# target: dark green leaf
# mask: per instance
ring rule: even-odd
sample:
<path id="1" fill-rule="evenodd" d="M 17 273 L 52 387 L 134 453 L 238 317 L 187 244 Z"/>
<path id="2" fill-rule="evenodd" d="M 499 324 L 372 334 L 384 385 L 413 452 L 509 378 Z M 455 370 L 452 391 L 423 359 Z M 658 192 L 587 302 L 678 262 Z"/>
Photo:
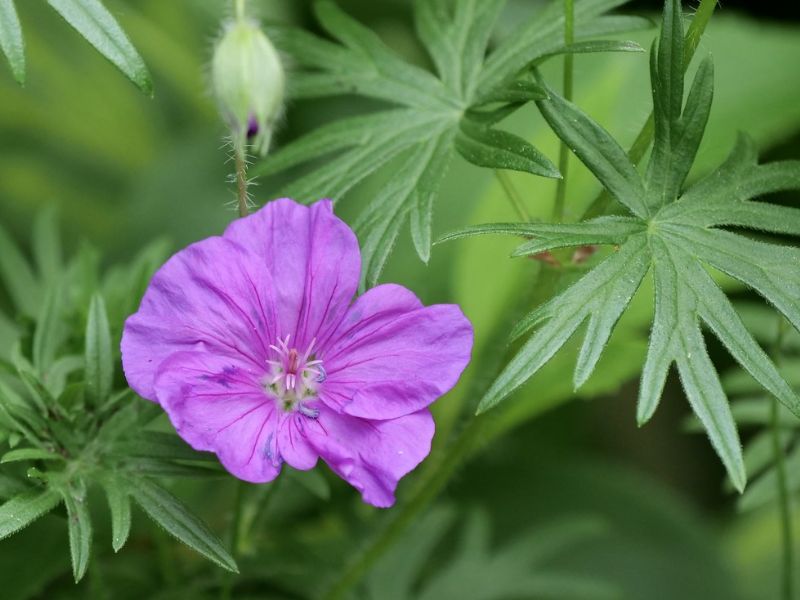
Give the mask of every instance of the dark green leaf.
<path id="1" fill-rule="evenodd" d="M 61 496 L 53 490 L 45 489 L 26 492 L 15 497 L 0 506 L 0 539 L 3 539 L 25 527 L 57 506 L 61 500 Z"/>
<path id="2" fill-rule="evenodd" d="M 84 38 L 146 94 L 152 94 L 152 82 L 144 62 L 116 20 L 99 0 L 47 0 L 50 5 Z"/>
<path id="3" fill-rule="evenodd" d="M 19 461 L 38 460 L 55 460 L 62 461 L 64 460 L 63 456 L 43 449 L 33 448 L 23 448 L 21 449 L 16 449 L 6 453 L 0 459 L 0 464 Z"/>
<path id="4" fill-rule="evenodd" d="M 112 531 L 112 545 L 114 552 L 118 552 L 125 544 L 129 536 L 131 525 L 131 511 L 130 500 L 126 484 L 113 474 L 103 479 L 103 486 L 105 490 L 111 515 Z"/>
<path id="5" fill-rule="evenodd" d="M 648 210 L 644 203 L 644 187 L 638 172 L 621 146 L 601 127 L 573 104 L 547 88 L 549 99 L 536 102 L 540 110 L 550 126 L 592 172 L 611 194 L 635 215 L 642 218 L 648 214 Z"/>
<path id="6" fill-rule="evenodd" d="M 594 369 L 601 352 L 607 343 L 614 326 L 635 292 L 649 267 L 649 256 L 646 251 L 647 239 L 642 233 L 634 236 L 615 253 L 571 287 L 531 313 L 516 328 L 513 335 L 518 336 L 535 326 L 544 323 L 501 372 L 481 401 L 477 411 L 484 412 L 505 398 L 534 374 L 560 349 L 586 319 L 590 320 L 575 375 L 575 388 L 583 384 Z"/>
<path id="7" fill-rule="evenodd" d="M 111 392 L 113 375 L 113 358 L 111 344 L 111 334 L 104 301 L 101 295 L 95 294 L 92 298 L 89 310 L 85 335 L 85 355 L 84 359 L 85 367 L 86 395 L 93 403 L 98 404 L 106 400 Z"/>
<path id="8" fill-rule="evenodd" d="M 219 566 L 233 572 L 239 572 L 235 562 L 221 542 L 208 528 L 204 523 L 167 490 L 144 478 L 140 478 L 131 482 L 128 491 L 131 496 L 152 519 L 177 539 L 201 554 Z"/>
<path id="9" fill-rule="evenodd" d="M 193 449 L 184 441 L 176 435 L 171 433 L 152 431 L 139 431 L 129 439 L 117 442 L 114 446 L 114 451 L 123 456 L 128 456 L 169 460 L 206 461 L 217 462 L 214 454 L 206 452 L 200 452 Z"/>
<path id="10" fill-rule="evenodd" d="M 24 44 L 21 26 L 16 11 L 13 0 L 0 0 L 0 47 L 8 60 L 14 77 L 20 85 L 25 84 L 25 65 Z"/>
<path id="11" fill-rule="evenodd" d="M 33 365 L 38 373 L 42 374 L 47 373 L 53 362 L 64 337 L 65 329 L 63 310 L 64 291 L 62 285 L 55 284 L 48 286 L 44 302 L 38 316 L 33 339 Z"/>
<path id="12" fill-rule="evenodd" d="M 534 147 L 523 139 L 513 134 L 501 130 L 491 129 L 464 118 L 461 123 L 455 138 L 455 148 L 468 161 L 479 166 L 496 169 L 505 169 L 521 171 L 552 178 L 560 178 L 560 174 L 554 164 Z"/>
<path id="13" fill-rule="evenodd" d="M 71 487 L 62 493 L 67 511 L 70 548 L 74 578 L 76 583 L 82 579 L 88 567 L 91 553 L 92 531 L 91 521 L 84 489 L 78 490 Z"/>

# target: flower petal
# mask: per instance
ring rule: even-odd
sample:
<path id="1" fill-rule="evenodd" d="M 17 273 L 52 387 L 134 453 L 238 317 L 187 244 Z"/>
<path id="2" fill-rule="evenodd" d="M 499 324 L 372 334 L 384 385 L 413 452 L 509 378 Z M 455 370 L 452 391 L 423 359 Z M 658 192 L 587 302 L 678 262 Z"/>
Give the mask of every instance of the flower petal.
<path id="1" fill-rule="evenodd" d="M 166 359 L 159 369 L 155 384 L 158 400 L 164 408 L 179 435 L 195 449 L 215 452 L 226 469 L 238 478 L 255 483 L 270 481 L 279 473 L 282 460 L 276 451 L 277 441 L 275 434 L 279 419 L 274 400 L 264 393 L 259 380 L 262 375 L 249 361 L 202 352 L 179 352 Z"/>
<path id="2" fill-rule="evenodd" d="M 410 414 L 424 408 L 453 387 L 470 359 L 473 337 L 472 325 L 456 305 L 435 305 L 424 307 L 413 293 L 401 286 L 388 284 L 372 288 L 356 300 L 332 337 L 332 342 L 322 349 L 327 377 L 320 396 L 328 405 L 349 415 L 371 419 L 391 419 Z"/>
<path id="3" fill-rule="evenodd" d="M 427 409 L 396 419 L 381 421 L 371 421 L 340 414 L 323 405 L 318 420 L 308 427 L 306 435 L 309 442 L 333 471 L 361 492 L 364 501 L 378 507 L 389 507 L 395 503 L 394 492 L 400 479 L 414 469 L 429 454 L 435 427 L 433 418 Z"/>
<path id="4" fill-rule="evenodd" d="M 226 230 L 224 236 L 245 246 L 260 257 L 275 281 L 277 302 L 281 336 L 290 335 L 295 347 L 307 348 L 313 338 L 320 340 L 336 327 L 347 309 L 356 291 L 360 275 L 360 254 L 356 237 L 350 228 L 334 214 L 330 200 L 322 200 L 310 206 L 301 205 L 290 199 L 280 199 L 268 203 L 257 212 L 245 218 L 234 221 Z"/>
<path id="5" fill-rule="evenodd" d="M 242 246 L 222 237 L 212 237 L 189 246 L 169 259 L 153 277 L 137 312 L 126 320 L 121 345 L 124 371 L 130 386 L 140 395 L 151 400 L 156 400 L 153 388 L 154 377 L 161 363 L 171 354 L 178 351 L 203 350 L 262 364 L 266 357 L 268 345 L 274 342 L 277 334 L 274 302 L 271 296 L 274 287 L 270 276 L 259 259 Z"/>
<path id="6" fill-rule="evenodd" d="M 308 470 L 316 466 L 319 456 L 314 447 L 309 444 L 307 434 L 314 435 L 318 430 L 313 419 L 299 412 L 284 413 L 278 429 L 277 440 L 278 448 L 281 456 L 286 463 L 292 467 L 301 470 Z M 308 432 L 310 427 L 313 432 Z"/>

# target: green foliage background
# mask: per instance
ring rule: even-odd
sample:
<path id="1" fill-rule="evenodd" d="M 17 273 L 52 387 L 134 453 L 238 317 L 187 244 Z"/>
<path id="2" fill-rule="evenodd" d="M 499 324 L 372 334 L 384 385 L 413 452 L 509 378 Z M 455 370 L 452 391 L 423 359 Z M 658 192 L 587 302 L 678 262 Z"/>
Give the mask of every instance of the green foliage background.
<path id="1" fill-rule="evenodd" d="M 741 514 L 723 483 L 724 473 L 707 441 L 684 433 L 688 406 L 677 382 L 671 379 L 659 413 L 644 430 L 635 427 L 636 377 L 644 361 L 652 298 L 643 293 L 626 313 L 595 373 L 573 402 L 572 377 L 577 347 L 573 341 L 500 409 L 450 488 L 365 579 L 363 598 L 462 598 L 475 571 L 521 586 L 491 589 L 480 598 L 525 597 L 548 590 L 556 597 L 695 598 L 768 598 L 777 595 L 778 525 L 772 503 Z M 130 262 L 142 247 L 161 237 L 173 249 L 221 230 L 234 216 L 219 122 L 205 82 L 205 67 L 226 3 L 201 0 L 107 1 L 148 65 L 156 92 L 152 99 L 141 93 L 61 21 L 43 2 L 17 2 L 26 37 L 27 81 L 21 89 L 8 71 L 0 76 L 0 223 L 21 248 L 30 253 L 31 225 L 41 212 L 55 207 L 68 255 L 88 243 L 100 250 L 104 267 Z M 72 582 L 64 516 L 55 512 L 0 545 L 3 598 L 204 597 L 221 575 L 136 513 L 129 545 L 114 555 L 104 501 L 94 499 L 95 547 L 88 578 L 76 587 Z M 701 42 L 700 53 L 714 55 L 716 100 L 691 179 L 695 180 L 725 159 L 740 129 L 754 136 L 764 159 L 800 158 L 800 24 L 758 21 L 722 7 Z M 480 238 L 435 247 L 427 267 L 420 262 L 408 234 L 402 234 L 381 278 L 411 287 L 426 302 L 459 302 L 476 327 L 475 360 L 458 388 L 437 404 L 437 445 L 462 426 L 459 418 L 473 409 L 506 352 L 506 333 L 531 305 L 518 300 L 537 296 L 529 283 L 541 264 L 528 260 L 505 260 L 516 242 L 502 238 Z M 287 477 L 276 491 L 261 490 L 270 506 L 260 527 L 249 532 L 235 597 L 296 598 L 315 593 L 388 517 L 360 504 L 347 488 L 325 473 L 323 481 Z M 627 146 L 650 110 L 646 54 L 577 55 L 575 103 Z M 478 170 L 456 157 L 445 180 L 434 217 L 434 236 L 467 225 L 514 220 L 514 214 L 491 170 Z M 413 63 L 427 65 L 427 59 L 411 29 L 408 3 L 353 0 L 339 4 L 378 32 L 387 43 Z M 232 480 L 171 481 L 168 487 L 222 536 L 236 489 Z M 291 101 L 278 146 L 321 124 L 372 106 L 365 100 L 345 98 Z M 530 104 L 502 124 L 554 159 L 559 142 Z M 510 173 L 533 217 L 549 216 L 556 186 L 551 180 Z M 576 218 L 598 193 L 600 184 L 571 156 L 567 217 Z M 305 2 L 252 0 L 267 22 L 317 27 Z M 350 223 L 387 180 L 381 174 L 360 184 L 337 209 Z M 6 289 L 0 295 L 0 358 L 8 359 L 16 330 Z M 499 24 L 501 35 L 539 3 L 513 1 Z M 258 203 L 268 200 L 286 181 L 266 179 L 254 191 Z M 649 48 L 653 29 L 623 36 Z M 542 69 L 547 82 L 559 81 L 558 58 Z M 114 330 L 128 307 L 108 304 Z M 403 565 L 402 556 L 423 554 L 429 548 L 425 563 Z M 798 195 L 785 194 L 779 200 L 798 207 Z M 713 357 L 728 366 L 726 354 L 712 346 Z M 415 487 L 414 479 L 401 484 L 401 498 Z M 753 298 L 728 283 L 738 300 Z M 536 554 L 543 537 L 553 543 Z"/>

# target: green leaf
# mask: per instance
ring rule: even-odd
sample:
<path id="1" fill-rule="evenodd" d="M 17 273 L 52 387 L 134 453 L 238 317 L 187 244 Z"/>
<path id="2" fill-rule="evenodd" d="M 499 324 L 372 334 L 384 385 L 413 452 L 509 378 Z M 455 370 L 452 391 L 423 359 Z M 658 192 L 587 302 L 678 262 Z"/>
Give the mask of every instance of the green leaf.
<path id="1" fill-rule="evenodd" d="M 56 507 L 61 501 L 61 496 L 53 490 L 47 489 L 27 492 L 14 497 L 0 506 L 0 539 L 3 539 L 17 532 Z"/>
<path id="2" fill-rule="evenodd" d="M 85 337 L 85 370 L 86 392 L 88 397 L 94 404 L 98 404 L 106 400 L 111 393 L 113 376 L 113 358 L 111 344 L 111 334 L 104 301 L 101 295 L 96 293 L 92 298 L 88 315 Z"/>
<path id="3" fill-rule="evenodd" d="M 193 449 L 184 441 L 176 435 L 171 433 L 152 431 L 139 431 L 130 438 L 117 442 L 114 446 L 114 451 L 123 456 L 128 456 L 169 460 L 206 461 L 217 462 L 214 454 L 207 452 L 200 452 Z"/>
<path id="4" fill-rule="evenodd" d="M 635 215 L 642 218 L 649 214 L 643 200 L 644 186 L 638 172 L 625 151 L 606 131 L 573 104 L 547 88 L 549 99 L 537 102 L 538 107 L 552 129 L 573 151 L 610 193 L 615 198 Z"/>
<path id="5" fill-rule="evenodd" d="M 575 374 L 575 388 L 580 387 L 592 372 L 616 322 L 629 302 L 649 267 L 646 238 L 642 233 L 631 237 L 630 241 L 566 291 L 558 295 L 526 317 L 515 329 L 514 336 L 520 335 L 534 326 L 545 323 L 506 366 L 482 399 L 478 408 L 479 413 L 490 409 L 530 378 L 561 348 L 585 320 L 589 318 L 589 326 L 584 340 Z"/>
<path id="6" fill-rule="evenodd" d="M 22 448 L 13 450 L 6 453 L 0 459 L 0 464 L 19 461 L 36 460 L 51 460 L 64 461 L 64 457 L 60 455 L 43 449 L 33 448 Z"/>
<path id="7" fill-rule="evenodd" d="M 295 99 L 355 94 L 399 105 L 366 115 L 345 118 L 320 127 L 282 148 L 250 171 L 257 176 L 271 175 L 310 163 L 311 170 L 290 179 L 290 183 L 270 196 L 290 196 L 307 203 L 325 197 L 338 201 L 364 179 L 380 171 L 390 172 L 357 220 L 363 245 L 364 285 L 375 285 L 404 225 L 409 220 L 412 241 L 421 260 L 429 261 L 434 202 L 455 148 L 475 164 L 514 169 L 555 178 L 557 171 L 550 161 L 524 139 L 487 127 L 515 111 L 525 102 L 542 96 L 540 87 L 520 76 L 523 67 L 563 52 L 613 51 L 637 49 L 630 43 L 591 41 L 585 39 L 642 25 L 642 20 L 613 17 L 606 21 L 601 15 L 621 2 L 590 0 L 578 3 L 576 44 L 564 48 L 561 6 L 535 18 L 521 44 L 504 45 L 486 55 L 493 27 L 503 5 L 502 0 L 418 0 L 415 4 L 415 21 L 418 35 L 431 56 L 437 75 L 407 62 L 390 50 L 374 33 L 346 15 L 331 2 L 318 2 L 315 9 L 321 25 L 338 43 L 296 30 L 274 29 L 275 44 L 300 65 L 291 78 L 290 93 Z M 491 63 L 491 81 L 486 80 L 486 71 Z M 475 109 L 492 103 L 490 111 Z"/>
<path id="8" fill-rule="evenodd" d="M 74 580 L 78 582 L 82 579 L 87 570 L 91 554 L 92 530 L 91 520 L 85 495 L 85 489 L 79 490 L 70 487 L 62 493 L 67 512 L 68 530 Z"/>
<path id="9" fill-rule="evenodd" d="M 47 0 L 49 5 L 59 13 L 66 21 L 100 53 L 114 65 L 144 93 L 151 96 L 153 89 L 150 75 L 142 59 L 116 20 L 99 0 Z"/>
<path id="10" fill-rule="evenodd" d="M 579 224 L 523 223 L 491 224 L 468 227 L 442 236 L 437 243 L 478 235 L 493 234 L 511 234 L 534 239 L 521 245 L 513 252 L 511 256 L 526 256 L 557 248 L 595 244 L 599 245 L 620 244 L 633 234 L 643 232 L 644 228 L 640 221 L 628 217 L 608 216 L 595 219 Z"/>
<path id="11" fill-rule="evenodd" d="M 468 119 L 463 119 L 455 138 L 455 146 L 458 152 L 468 161 L 479 166 L 496 169 L 507 169 L 527 172 L 545 177 L 560 178 L 560 174 L 554 164 L 534 147 L 523 139 L 513 134 L 504 131 L 488 128 L 473 122 Z"/>
<path id="12" fill-rule="evenodd" d="M 415 21 L 417 32 L 435 65 L 442 82 L 460 98 L 468 98 L 472 95 L 494 25 L 505 3 L 505 0 L 459 0 L 453 1 L 429 0 L 418 0 L 415 4 Z"/>
<path id="13" fill-rule="evenodd" d="M 8 60 L 14 77 L 21 86 L 26 82 L 24 44 L 22 31 L 13 0 L 0 0 L 0 47 Z"/>
<path id="14" fill-rule="evenodd" d="M 207 526 L 173 495 L 162 487 L 144 478 L 139 478 L 129 483 L 128 493 L 152 519 L 177 539 L 224 569 L 238 573 L 238 569 L 233 558 L 224 547 L 219 539 L 209 530 Z"/>
<path id="15" fill-rule="evenodd" d="M 362 238 L 362 264 L 363 279 L 367 286 L 375 285 L 407 215 L 411 213 L 413 234 L 417 251 L 425 261 L 429 255 L 433 195 L 444 177 L 450 158 L 450 133 L 445 133 L 403 153 L 404 160 L 397 169 L 394 175 L 383 188 L 383 196 L 380 203 L 375 203 L 363 213 L 354 224 L 354 228 Z"/>
<path id="16" fill-rule="evenodd" d="M 48 372 L 51 367 L 60 346 L 63 341 L 65 331 L 63 313 L 64 288 L 58 284 L 53 284 L 48 287 L 44 302 L 41 307 L 34 332 L 32 353 L 34 366 L 37 372 L 43 374 Z"/>
<path id="17" fill-rule="evenodd" d="M 498 404 L 539 370 L 565 344 L 588 318 L 588 325 L 575 370 L 576 387 L 588 377 L 646 273 L 652 270 L 655 290 L 655 312 L 640 386 L 637 419 L 642 425 L 655 413 L 670 366 L 675 363 L 688 400 L 722 461 L 734 486 L 741 491 L 745 483 L 745 465 L 734 418 L 716 371 L 708 355 L 700 325 L 706 325 L 750 375 L 789 410 L 800 416 L 800 400 L 748 329 L 708 271 L 710 267 L 727 274 L 757 291 L 800 332 L 800 248 L 757 240 L 716 227 L 734 222 L 781 233 L 800 231 L 800 213 L 750 201 L 755 194 L 800 187 L 800 163 L 789 162 L 758 166 L 752 145 L 741 140 L 727 162 L 713 174 L 681 193 L 681 188 L 695 158 L 706 123 L 713 90 L 711 61 L 702 63 L 683 107 L 683 35 L 678 2 L 668 1 L 660 43 L 652 55 L 656 142 L 647 171 L 646 185 L 642 186 L 637 173 L 610 135 L 575 106 L 561 101 L 555 93 L 540 103 L 547 120 L 578 157 L 623 203 L 632 215 L 617 220 L 591 221 L 575 224 L 491 224 L 455 233 L 449 239 L 480 233 L 503 233 L 534 238 L 515 252 L 524 255 L 556 247 L 613 242 L 619 249 L 558 295 L 529 314 L 515 327 L 515 336 L 536 329 L 501 372 L 480 403 L 479 412 Z"/>
<path id="18" fill-rule="evenodd" d="M 114 552 L 118 552 L 125 544 L 129 536 L 131 525 L 131 510 L 130 499 L 126 485 L 120 478 L 114 476 L 110 476 L 103 479 L 103 487 L 106 493 L 111 515 L 112 533 L 112 545 Z"/>

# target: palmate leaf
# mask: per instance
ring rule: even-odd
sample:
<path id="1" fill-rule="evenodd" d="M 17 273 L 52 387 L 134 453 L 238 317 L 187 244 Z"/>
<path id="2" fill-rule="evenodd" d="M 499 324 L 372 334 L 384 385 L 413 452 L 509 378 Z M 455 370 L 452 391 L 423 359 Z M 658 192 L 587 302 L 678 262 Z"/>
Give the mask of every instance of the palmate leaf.
<path id="1" fill-rule="evenodd" d="M 800 161 L 758 165 L 752 143 L 741 137 L 729 159 L 717 170 L 686 190 L 681 189 L 697 152 L 708 117 L 713 91 L 713 66 L 706 58 L 698 69 L 684 106 L 683 71 L 684 40 L 679 1 L 667 0 L 659 42 L 650 55 L 656 131 L 654 148 L 645 176 L 641 177 L 614 138 L 578 108 L 552 92 L 537 103 L 547 122 L 631 215 L 623 217 L 606 217 L 575 224 L 488 224 L 452 234 L 447 239 L 483 233 L 508 233 L 529 238 L 514 254 L 529 255 L 560 247 L 593 244 L 615 245 L 615 251 L 570 287 L 524 318 L 515 331 L 518 336 L 537 328 L 491 386 L 479 405 L 479 411 L 490 409 L 530 378 L 587 321 L 585 333 L 574 377 L 576 389 L 590 376 L 617 322 L 646 275 L 651 272 L 655 291 L 655 312 L 639 394 L 637 418 L 641 425 L 649 420 L 658 404 L 670 366 L 675 363 L 686 395 L 737 489 L 744 488 L 746 476 L 736 425 L 725 393 L 706 349 L 702 326 L 711 331 L 755 381 L 796 415 L 800 416 L 800 400 L 747 328 L 711 275 L 708 267 L 729 274 L 760 294 L 800 331 L 800 249 L 759 240 L 719 228 L 728 225 L 784 234 L 800 235 L 800 210 L 753 201 L 754 196 L 787 189 L 800 189 Z"/>
<path id="2" fill-rule="evenodd" d="M 314 169 L 295 179 L 278 193 L 307 203 L 325 197 L 338 201 L 362 180 L 393 161 L 394 171 L 355 224 L 363 243 L 364 283 L 374 286 L 403 226 L 409 221 L 413 243 L 423 262 L 430 258 L 433 205 L 455 150 L 473 164 L 491 168 L 514 169 L 549 177 L 560 176 L 551 161 L 525 140 L 495 128 L 497 122 L 527 102 L 545 97 L 540 87 L 520 74 L 523 70 L 550 56 L 567 52 L 642 51 L 638 45 L 629 42 L 593 41 L 586 39 L 648 26 L 648 20 L 603 15 L 626 0 L 584 0 L 576 3 L 577 42 L 564 47 L 562 3 L 556 1 L 545 13 L 523 23 L 519 30 L 486 56 L 494 24 L 504 5 L 504 0 L 417 0 L 415 7 L 415 28 L 435 67 L 436 74 L 402 60 L 372 32 L 346 15 L 332 1 L 318 2 L 315 9 L 321 25 L 336 41 L 329 41 L 298 30 L 276 30 L 275 42 L 302 67 L 291 77 L 293 98 L 316 98 L 334 95 L 355 94 L 391 103 L 391 107 L 327 124 L 292 142 L 252 169 L 253 176 L 268 176 L 312 162 Z"/>

